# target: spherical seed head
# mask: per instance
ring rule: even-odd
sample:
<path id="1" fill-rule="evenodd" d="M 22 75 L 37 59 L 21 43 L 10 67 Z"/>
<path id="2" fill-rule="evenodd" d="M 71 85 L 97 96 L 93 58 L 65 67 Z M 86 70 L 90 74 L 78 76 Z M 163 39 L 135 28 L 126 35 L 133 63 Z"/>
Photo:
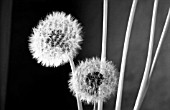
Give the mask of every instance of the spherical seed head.
<path id="1" fill-rule="evenodd" d="M 36 28 L 33 28 L 33 32 L 31 36 L 29 38 L 29 48 L 33 56 L 33 58 L 37 59 L 38 63 L 40 63 L 40 61 L 43 66 L 52 66 L 56 67 L 69 61 L 68 56 L 73 58 L 75 57 L 77 53 L 77 49 L 81 49 L 80 44 L 82 40 L 81 34 L 81 30 L 82 28 L 76 19 L 72 19 L 74 18 L 70 15 L 67 15 L 63 12 L 53 12 L 53 13 L 46 16 L 45 20 L 41 20 Z"/>
<path id="2" fill-rule="evenodd" d="M 109 98 L 111 94 L 114 94 L 116 89 L 117 83 L 117 73 L 118 73 L 114 65 L 110 62 L 106 61 L 102 62 L 97 58 L 94 58 L 90 59 L 86 59 L 83 63 L 83 60 L 76 68 L 76 69 L 75 73 L 71 73 L 71 78 L 69 81 L 69 87 L 71 91 L 75 96 L 78 95 L 82 101 L 84 101 L 88 103 L 92 103 L 97 102 L 97 101 L 102 99 L 104 101 Z M 102 67 L 101 69 L 101 65 L 102 63 Z"/>

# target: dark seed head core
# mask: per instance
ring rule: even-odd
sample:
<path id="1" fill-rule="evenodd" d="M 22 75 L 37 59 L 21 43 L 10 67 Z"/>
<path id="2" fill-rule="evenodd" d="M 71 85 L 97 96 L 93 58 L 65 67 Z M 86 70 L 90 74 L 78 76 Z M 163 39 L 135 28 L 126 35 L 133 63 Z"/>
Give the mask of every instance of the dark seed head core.
<path id="1" fill-rule="evenodd" d="M 66 39 L 64 39 L 65 37 L 64 38 L 65 34 L 66 33 L 62 33 L 62 30 L 58 30 L 56 31 L 52 31 L 50 36 L 48 36 L 50 37 L 46 39 L 46 43 L 49 44 L 52 48 L 56 48 L 54 47 L 59 46 L 61 49 L 62 47 L 62 50 L 63 52 L 68 51 L 69 53 L 70 49 L 69 51 L 69 45 L 66 43 L 65 42 Z"/>
<path id="2" fill-rule="evenodd" d="M 88 74 L 85 80 L 87 85 L 90 87 L 88 88 L 87 89 L 88 93 L 90 93 L 92 95 L 98 95 L 99 86 L 102 84 L 102 81 L 104 78 L 102 74 L 98 72 L 93 72 L 95 73 L 88 73 Z"/>

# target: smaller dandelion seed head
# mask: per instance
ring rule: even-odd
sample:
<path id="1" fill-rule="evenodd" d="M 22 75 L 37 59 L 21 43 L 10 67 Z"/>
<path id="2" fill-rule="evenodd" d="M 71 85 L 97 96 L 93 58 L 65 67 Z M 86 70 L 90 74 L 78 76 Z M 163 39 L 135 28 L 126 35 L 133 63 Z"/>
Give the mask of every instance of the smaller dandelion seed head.
<path id="1" fill-rule="evenodd" d="M 87 59 L 84 61 L 80 62 L 80 63 L 76 68 L 76 72 L 74 73 L 70 73 L 71 77 L 69 81 L 69 87 L 71 91 L 72 91 L 74 95 L 79 95 L 81 100 L 86 102 L 88 103 L 92 103 L 96 102 L 101 99 L 105 101 L 107 99 L 111 96 L 110 95 L 114 94 L 116 89 L 117 83 L 117 75 L 118 73 L 114 65 L 110 62 L 106 61 L 102 62 L 97 58 L 93 58 L 91 59 Z M 103 65 L 101 69 L 101 64 Z"/>
<path id="2" fill-rule="evenodd" d="M 42 65 L 47 66 L 52 66 L 56 67 L 60 65 L 69 61 L 68 56 L 73 58 L 75 57 L 77 53 L 77 49 L 80 49 L 80 44 L 82 40 L 81 34 L 81 30 L 82 28 L 76 19 L 74 19 L 71 15 L 67 15 L 63 12 L 53 12 L 53 13 L 46 16 L 45 20 L 41 20 L 36 28 L 33 28 L 33 32 L 29 38 L 29 48 L 33 56 L 33 58 L 37 59 L 38 63 L 42 62 Z"/>

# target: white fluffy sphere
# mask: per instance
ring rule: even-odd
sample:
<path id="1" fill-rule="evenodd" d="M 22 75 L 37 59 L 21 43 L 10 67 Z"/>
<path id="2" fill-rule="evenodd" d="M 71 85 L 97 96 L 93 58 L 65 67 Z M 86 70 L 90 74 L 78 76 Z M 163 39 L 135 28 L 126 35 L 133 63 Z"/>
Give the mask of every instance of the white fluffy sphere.
<path id="1" fill-rule="evenodd" d="M 56 67 L 69 61 L 68 58 L 68 56 L 72 58 L 74 58 L 75 57 L 77 53 L 77 49 L 80 49 L 80 42 L 82 41 L 81 32 L 82 27 L 80 25 L 76 19 L 72 19 L 74 18 L 70 15 L 67 15 L 63 12 L 53 12 L 53 13 L 46 16 L 45 20 L 41 20 L 38 25 L 37 27 L 33 28 L 33 32 L 29 38 L 29 49 L 33 56 L 33 58 L 37 59 L 38 63 L 40 63 L 44 66 L 51 66 Z"/>

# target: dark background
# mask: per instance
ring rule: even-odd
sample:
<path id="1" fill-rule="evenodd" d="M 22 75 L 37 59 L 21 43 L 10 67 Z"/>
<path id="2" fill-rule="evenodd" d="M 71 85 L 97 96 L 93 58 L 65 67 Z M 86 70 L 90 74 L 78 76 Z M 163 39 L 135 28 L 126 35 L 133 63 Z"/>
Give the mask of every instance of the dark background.
<path id="1" fill-rule="evenodd" d="M 82 50 L 80 50 L 78 55 L 74 60 L 77 65 L 79 60 L 82 60 L 96 56 L 100 57 L 101 51 L 102 25 L 102 14 L 103 0 L 12 0 L 14 1 L 6 0 L 8 1 L 2 0 L 1 10 L 1 30 L 5 30 L 7 35 L 1 33 L 1 52 L 0 61 L 2 60 L 1 65 L 1 70 L 7 69 L 9 71 L 1 71 L 1 100 L 1 108 L 5 104 L 6 110 L 10 110 L 14 109 L 21 110 L 39 110 L 43 109 L 52 110 L 77 110 L 76 99 L 69 91 L 68 84 L 69 74 L 71 71 L 69 63 L 66 64 L 57 68 L 44 67 L 37 63 L 35 59 L 32 59 L 32 56 L 28 48 L 28 38 L 32 32 L 32 28 L 38 24 L 39 20 L 44 19 L 46 15 L 54 11 L 63 11 L 67 14 L 70 14 L 80 21 L 83 27 L 83 37 Z M 134 105 L 144 70 L 147 54 L 150 28 L 153 4 L 154 0 L 138 0 L 130 41 L 126 68 L 122 104 L 122 110 L 132 110 Z M 170 29 L 168 29 L 165 40 L 162 46 L 158 60 L 154 70 L 150 86 L 143 104 L 141 110 L 170 110 L 170 67 L 169 69 L 170 61 Z M 107 51 L 107 59 L 113 61 L 118 69 L 120 69 L 121 60 L 124 40 L 130 9 L 131 8 L 132 0 L 109 0 L 108 19 L 108 28 Z M 170 4 L 170 0 L 159 0 L 156 28 L 154 47 L 154 53 L 160 37 L 164 23 Z M 116 96 L 112 96 L 104 105 L 104 110 L 114 110 Z M 90 105 L 83 104 L 84 110 L 92 110 L 92 106 Z M 2 43 L 8 36 L 7 42 L 10 44 Z M 4 63 L 8 61 L 8 65 Z M 7 5 L 10 7 L 5 7 Z M 11 12 L 9 8 L 11 8 Z"/>

